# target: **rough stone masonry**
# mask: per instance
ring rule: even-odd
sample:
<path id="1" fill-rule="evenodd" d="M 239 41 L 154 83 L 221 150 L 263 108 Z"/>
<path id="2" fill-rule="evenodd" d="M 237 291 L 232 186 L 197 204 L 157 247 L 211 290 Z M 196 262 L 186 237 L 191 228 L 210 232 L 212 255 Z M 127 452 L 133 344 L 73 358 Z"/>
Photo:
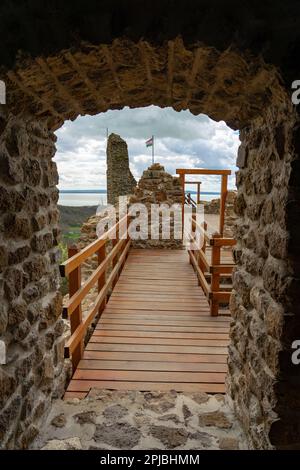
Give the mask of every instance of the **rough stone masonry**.
<path id="1" fill-rule="evenodd" d="M 265 2 L 257 9 L 257 2 L 239 2 L 228 0 L 218 5 L 215 0 L 199 0 L 196 12 L 193 0 L 168 2 L 129 2 L 130 6 L 121 9 L 119 0 L 103 2 L 76 2 L 67 0 L 58 4 L 53 16 L 51 4 L 29 0 L 22 6 L 18 0 L 10 0 L 11 9 L 3 1 L 0 6 L 1 30 L 0 77 L 7 85 L 7 104 L 0 122 L 1 156 L 1 282 L 1 338 L 8 349 L 7 364 L 1 367 L 1 400 L 0 423 L 2 447 L 25 447 L 39 428 L 40 416 L 49 409 L 51 397 L 60 389 L 63 361 L 57 265 L 57 211 L 56 168 L 51 159 L 54 153 L 54 132 L 67 120 L 85 114 L 92 115 L 112 109 L 153 105 L 172 106 L 177 110 L 189 109 L 194 114 L 206 113 L 215 120 L 223 120 L 234 129 L 239 129 L 242 143 L 237 180 L 238 193 L 234 209 L 238 215 L 236 261 L 232 307 L 233 316 L 229 357 L 228 387 L 236 412 L 253 448 L 299 446 L 300 433 L 299 368 L 291 363 L 292 341 L 300 339 L 300 312 L 299 295 L 300 261 L 299 251 L 300 151 L 299 113 L 291 104 L 291 82 L 299 77 L 299 1 Z"/>
<path id="2" fill-rule="evenodd" d="M 60 257 L 58 246 L 59 229 L 58 224 L 59 214 L 57 209 L 58 191 L 56 187 L 58 180 L 57 168 L 52 159 L 55 152 L 54 135 L 40 122 L 17 118 L 13 116 L 8 117 L 2 114 L 0 120 L 2 131 L 0 137 L 0 179 L 1 183 L 0 200 L 0 337 L 5 345 L 6 353 L 5 363 L 0 369 L 0 448 L 26 448 L 38 432 L 40 420 L 50 405 L 53 397 L 62 396 L 69 370 L 69 364 L 63 361 L 64 340 L 62 336 L 64 326 L 61 317 L 61 296 L 58 289 L 58 264 Z"/>
<path id="3" fill-rule="evenodd" d="M 176 206 L 181 208 L 182 198 L 182 189 L 180 181 L 178 177 L 174 177 L 170 174 L 166 172 L 164 167 L 160 163 L 155 163 L 144 171 L 133 194 L 129 200 L 129 204 L 143 204 L 147 209 L 147 223 L 145 233 L 141 230 L 140 239 L 131 241 L 134 248 L 159 248 L 178 249 L 182 248 L 181 229 L 179 226 L 180 239 L 176 237 L 176 223 L 178 224 L 174 209 Z M 165 213 L 165 220 L 169 226 L 170 230 L 168 237 L 163 238 L 162 211 L 155 215 L 151 210 L 151 206 L 159 206 L 167 208 L 167 217 Z M 179 224 L 181 224 L 181 212 L 179 215 Z M 151 234 L 155 231 L 155 237 Z M 129 208 L 129 214 L 132 209 Z"/>
<path id="4" fill-rule="evenodd" d="M 119 196 L 128 195 L 132 193 L 136 185 L 136 181 L 131 172 L 129 166 L 129 160 L 127 144 L 119 135 L 113 133 L 108 137 L 107 148 L 107 202 L 110 204 L 115 205 L 118 201 Z"/>

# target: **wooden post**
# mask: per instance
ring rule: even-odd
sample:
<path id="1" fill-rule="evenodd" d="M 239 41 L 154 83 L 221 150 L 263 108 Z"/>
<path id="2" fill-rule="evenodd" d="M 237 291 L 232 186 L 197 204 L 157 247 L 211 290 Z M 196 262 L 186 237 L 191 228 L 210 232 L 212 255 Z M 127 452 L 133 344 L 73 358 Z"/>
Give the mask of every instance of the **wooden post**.
<path id="1" fill-rule="evenodd" d="M 221 236 L 223 236 L 224 228 L 225 212 L 225 208 L 227 192 L 227 183 L 228 179 L 227 175 L 222 175 L 221 185 L 221 189 L 220 208 L 220 222 L 219 231 Z"/>
<path id="2" fill-rule="evenodd" d="M 201 182 L 197 182 L 197 204 L 200 204 L 200 188 Z"/>
<path id="3" fill-rule="evenodd" d="M 185 174 L 181 172 L 180 177 L 182 189 L 182 237 L 184 233 L 184 216 L 185 198 Z"/>
<path id="4" fill-rule="evenodd" d="M 124 244 L 126 245 L 129 241 L 130 240 L 129 231 L 129 226 L 131 219 L 129 215 L 127 213 L 127 236 L 125 241 L 124 239 Z M 123 269 L 125 265 L 127 259 L 129 255 L 129 249 L 124 260 L 121 267 L 120 274 Z"/>
<path id="5" fill-rule="evenodd" d="M 80 289 L 81 285 L 81 266 L 79 266 L 71 272 L 69 276 L 69 294 L 70 298 Z M 70 317 L 70 324 L 71 336 L 82 322 L 82 314 L 81 303 L 74 311 Z M 73 370 L 74 372 L 78 364 L 82 357 L 83 351 L 83 341 L 82 339 L 74 350 L 72 354 L 72 360 Z M 79 252 L 76 246 L 68 247 L 68 256 L 69 258 L 73 256 Z"/>
<path id="6" fill-rule="evenodd" d="M 205 234 L 204 232 L 203 248 L 202 249 L 204 254 L 206 251 L 206 241 Z M 203 221 L 203 227 L 205 233 L 207 230 L 207 222 L 205 221 Z"/>
<path id="7" fill-rule="evenodd" d="M 98 265 L 100 265 L 104 260 L 106 256 L 106 244 L 104 243 L 98 251 L 97 255 L 98 257 Z M 99 293 L 105 284 L 106 278 L 106 271 L 104 271 L 104 273 L 99 277 L 98 282 L 98 293 Z M 106 301 L 106 299 L 105 298 L 99 309 L 99 314 L 101 314 L 105 307 Z"/>
<path id="8" fill-rule="evenodd" d="M 198 265 L 203 274 L 205 273 L 205 266 L 202 260 L 201 261 L 200 253 L 199 254 L 198 259 Z M 205 234 L 203 234 L 203 244 L 199 249 L 203 254 L 205 257 L 206 245 L 206 241 Z M 203 226 L 203 230 L 206 231 L 207 229 L 207 224 L 204 220 L 202 226 Z M 199 283 L 200 285 L 200 282 Z"/>
<path id="9" fill-rule="evenodd" d="M 214 316 L 218 316 L 219 304 L 218 298 L 214 295 L 215 292 L 219 292 L 220 286 L 220 274 L 218 273 L 214 273 L 214 271 L 211 275 L 211 295 L 212 297 L 210 302 L 211 308 L 211 315 Z M 212 246 L 211 264 L 212 266 L 216 265 L 220 265 L 221 259 L 221 247 L 213 245 Z"/>
<path id="10" fill-rule="evenodd" d="M 113 249 L 115 247 L 119 240 L 119 224 L 116 229 L 116 238 L 112 240 Z M 116 265 L 118 261 L 119 257 L 119 253 L 117 253 L 114 257 L 112 261 L 112 267 L 113 269 Z M 112 289 L 113 289 L 118 279 L 118 274 L 117 274 L 112 284 Z"/>

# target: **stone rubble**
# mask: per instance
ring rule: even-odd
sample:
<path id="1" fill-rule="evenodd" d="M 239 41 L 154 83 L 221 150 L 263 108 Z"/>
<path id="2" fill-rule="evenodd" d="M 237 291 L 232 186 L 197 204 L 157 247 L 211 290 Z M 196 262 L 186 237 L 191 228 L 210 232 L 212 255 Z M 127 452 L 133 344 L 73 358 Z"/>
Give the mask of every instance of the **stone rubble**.
<path id="1" fill-rule="evenodd" d="M 176 449 L 188 450 L 195 449 L 247 449 L 244 436 L 226 403 L 223 395 L 209 395 L 205 393 L 183 393 L 174 391 L 166 392 L 116 391 L 92 389 L 88 397 L 82 400 L 77 399 L 59 400 L 55 402 L 52 409 L 31 448 L 47 450 L 52 449 L 97 449 L 101 450 L 148 449 L 163 449 L 167 450 Z"/>
<path id="2" fill-rule="evenodd" d="M 157 248 L 178 249 L 182 248 L 182 241 L 176 238 L 174 231 L 176 222 L 174 210 L 170 210 L 170 237 L 166 238 L 162 238 L 162 231 L 163 227 L 161 214 L 155 221 L 152 217 L 151 210 L 151 204 L 160 205 L 164 205 L 168 211 L 173 205 L 181 205 L 182 201 L 182 189 L 180 181 L 178 177 L 174 177 L 165 171 L 164 167 L 160 163 L 155 163 L 144 171 L 133 194 L 129 200 L 129 204 L 144 204 L 148 210 L 148 224 L 147 231 L 144 239 L 133 240 L 131 245 L 135 248 Z M 151 234 L 151 224 L 152 230 L 156 230 L 159 239 L 152 239 Z"/>

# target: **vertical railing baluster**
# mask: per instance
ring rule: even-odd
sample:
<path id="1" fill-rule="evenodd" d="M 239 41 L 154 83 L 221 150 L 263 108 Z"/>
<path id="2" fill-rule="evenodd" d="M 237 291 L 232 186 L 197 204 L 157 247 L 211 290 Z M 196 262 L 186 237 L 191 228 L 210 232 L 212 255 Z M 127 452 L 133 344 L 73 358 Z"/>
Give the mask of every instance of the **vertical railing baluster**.
<path id="1" fill-rule="evenodd" d="M 113 248 L 116 246 L 119 240 L 119 224 L 117 224 L 116 231 L 116 236 L 112 241 Z M 119 257 L 119 251 L 114 257 L 112 261 L 112 267 L 113 269 L 116 265 L 118 261 Z M 118 279 L 118 274 L 117 274 L 112 284 L 112 289 L 113 289 Z"/>
<path id="2" fill-rule="evenodd" d="M 217 297 L 213 294 L 220 291 L 220 274 L 215 272 L 212 273 L 211 282 L 211 315 L 214 316 L 218 316 L 219 305 L 219 301 Z M 219 246 L 215 246 L 213 243 L 212 247 L 211 260 L 211 266 L 220 265 L 221 259 L 221 247 Z"/>
<path id="3" fill-rule="evenodd" d="M 69 278 L 69 294 L 70 298 L 80 289 L 81 285 L 81 265 L 80 265 L 70 273 Z M 82 322 L 82 314 L 81 303 L 73 312 L 70 318 L 70 324 L 71 336 Z M 75 370 L 78 364 L 82 357 L 83 351 L 83 340 L 81 340 L 74 350 L 72 354 L 72 360 L 73 370 Z M 75 245 L 68 248 L 68 257 L 70 258 L 78 253 L 78 249 Z"/>
<path id="4" fill-rule="evenodd" d="M 97 253 L 98 261 L 98 266 L 105 260 L 106 254 L 106 243 L 104 243 L 98 251 Z M 106 269 L 101 275 L 98 280 L 98 293 L 101 291 L 105 284 L 106 278 Z M 104 299 L 99 309 L 99 314 L 101 314 L 105 307 L 106 303 L 106 299 Z"/>

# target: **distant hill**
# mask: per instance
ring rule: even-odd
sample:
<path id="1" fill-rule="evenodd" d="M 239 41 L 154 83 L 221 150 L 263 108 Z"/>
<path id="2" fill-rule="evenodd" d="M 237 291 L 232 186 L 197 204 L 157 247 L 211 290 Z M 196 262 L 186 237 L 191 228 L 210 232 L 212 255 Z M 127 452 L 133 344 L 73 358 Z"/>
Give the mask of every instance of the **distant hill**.
<path id="1" fill-rule="evenodd" d="M 96 214 L 97 206 L 83 206 L 79 207 L 63 206 L 58 206 L 60 213 L 60 226 L 62 234 L 63 240 L 65 243 L 70 244 L 77 240 L 80 235 L 80 229 L 83 223 L 91 216 Z"/>

